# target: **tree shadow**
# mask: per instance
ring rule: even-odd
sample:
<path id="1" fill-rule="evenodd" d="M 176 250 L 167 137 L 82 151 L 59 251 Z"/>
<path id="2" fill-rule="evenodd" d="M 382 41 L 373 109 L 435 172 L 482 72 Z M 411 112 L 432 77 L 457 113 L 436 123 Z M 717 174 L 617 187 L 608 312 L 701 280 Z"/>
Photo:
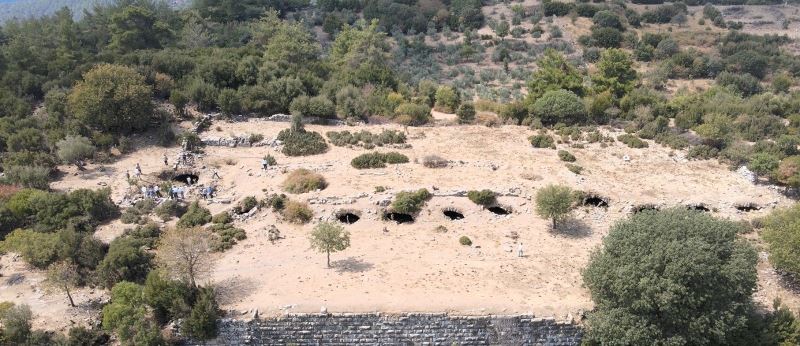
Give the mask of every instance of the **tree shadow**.
<path id="1" fill-rule="evenodd" d="M 374 267 L 373 264 L 369 263 L 357 258 L 349 257 L 349 258 L 342 260 L 335 261 L 331 262 L 332 267 L 338 272 L 341 273 L 347 272 L 352 273 L 358 273 L 368 271 Z"/>
<path id="2" fill-rule="evenodd" d="M 245 278 L 229 278 L 215 283 L 214 286 L 216 297 L 219 304 L 231 304 L 255 292 L 257 287 L 256 283 L 252 280 Z"/>
<path id="3" fill-rule="evenodd" d="M 592 229 L 582 220 L 572 217 L 570 217 L 558 223 L 556 228 L 549 231 L 552 233 L 570 238 L 582 238 L 590 236 L 592 233 Z"/>

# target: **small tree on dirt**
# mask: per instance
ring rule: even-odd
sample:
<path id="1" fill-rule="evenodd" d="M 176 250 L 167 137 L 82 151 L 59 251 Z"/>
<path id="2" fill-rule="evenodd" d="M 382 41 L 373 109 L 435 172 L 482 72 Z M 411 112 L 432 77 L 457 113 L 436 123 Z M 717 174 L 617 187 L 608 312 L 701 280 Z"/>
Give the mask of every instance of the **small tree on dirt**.
<path id="1" fill-rule="evenodd" d="M 80 277 L 77 268 L 77 266 L 70 261 L 66 260 L 54 263 L 49 266 L 46 277 L 46 284 L 57 290 L 63 290 L 67 295 L 71 307 L 75 307 L 74 301 L 70 292 L 78 285 Z"/>
<path id="2" fill-rule="evenodd" d="M 537 192 L 536 199 L 536 211 L 538 215 L 544 218 L 552 219 L 552 226 L 555 231 L 557 222 L 565 218 L 569 213 L 572 207 L 573 198 L 572 191 L 569 187 L 557 185 L 549 185 Z"/>
<path id="3" fill-rule="evenodd" d="M 163 234 L 158 246 L 157 261 L 165 270 L 186 283 L 193 288 L 197 288 L 196 282 L 211 272 L 214 262 L 210 251 L 211 232 L 201 227 L 189 228 L 179 228 L 169 230 Z"/>
<path id="4" fill-rule="evenodd" d="M 66 138 L 56 143 L 57 150 L 56 153 L 59 158 L 66 163 L 73 163 L 80 167 L 79 161 L 90 157 L 94 155 L 95 149 L 89 139 L 81 136 L 67 136 Z"/>
<path id="5" fill-rule="evenodd" d="M 327 254 L 327 266 L 330 267 L 330 253 L 344 250 L 350 246 L 350 233 L 343 228 L 342 226 L 327 222 L 323 222 L 314 227 L 310 237 L 311 247 L 316 250 Z"/>
<path id="6" fill-rule="evenodd" d="M 200 290 L 198 297 L 189 315 L 181 326 L 186 334 L 191 336 L 196 339 L 203 340 L 211 339 L 217 336 L 217 320 L 219 313 L 219 308 L 214 296 L 214 292 L 212 288 L 208 287 Z"/>

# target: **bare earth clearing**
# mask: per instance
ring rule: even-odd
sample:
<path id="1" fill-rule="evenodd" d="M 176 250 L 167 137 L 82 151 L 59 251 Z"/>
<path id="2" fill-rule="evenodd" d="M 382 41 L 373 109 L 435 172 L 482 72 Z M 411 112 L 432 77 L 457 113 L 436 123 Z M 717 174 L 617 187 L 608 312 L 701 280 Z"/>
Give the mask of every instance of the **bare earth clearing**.
<path id="1" fill-rule="evenodd" d="M 352 246 L 344 252 L 332 254 L 333 269 L 326 269 L 324 255 L 310 251 L 307 236 L 316 221 L 302 227 L 283 222 L 270 210 L 259 210 L 254 216 L 235 225 L 246 230 L 248 238 L 221 255 L 210 281 L 218 285 L 222 308 L 239 312 L 258 308 L 261 315 L 277 315 L 287 312 L 318 312 L 323 305 L 331 312 L 449 311 L 464 314 L 497 314 L 530 313 L 561 318 L 593 307 L 587 292 L 581 285 L 581 272 L 592 250 L 599 245 L 612 223 L 628 215 L 632 206 L 649 203 L 665 206 L 703 202 L 717 216 L 746 220 L 769 212 L 773 207 L 790 205 L 790 201 L 768 186 L 755 185 L 716 161 L 685 161 L 682 154 L 652 143 L 649 149 L 631 149 L 618 142 L 602 149 L 599 144 L 587 144 L 585 149 L 567 148 L 585 169 L 582 175 L 570 173 L 552 149 L 532 149 L 526 138 L 534 132 L 524 127 L 443 126 L 408 129 L 410 149 L 387 149 L 405 153 L 413 162 L 381 169 L 355 170 L 349 161 L 366 149 L 333 147 L 324 155 L 290 158 L 269 147 L 207 147 L 196 169 L 202 185 L 212 181 L 210 166 L 219 165 L 219 191 L 216 202 L 206 205 L 214 214 L 231 208 L 240 199 L 252 195 L 262 199 L 266 193 L 278 192 L 287 170 L 303 167 L 323 173 L 330 185 L 327 189 L 290 197 L 310 202 L 316 218 L 335 219 L 335 213 L 345 209 L 360 212 L 361 220 L 345 227 L 352 233 Z M 155 181 L 154 174 L 166 168 L 160 160 L 166 149 L 146 146 L 108 166 L 90 166 L 86 172 L 76 175 L 73 168 L 61 167 L 69 173 L 51 186 L 57 190 L 111 186 L 113 199 L 119 203 L 129 190 L 124 173 L 140 163 L 148 181 Z M 32 272 L 21 283 L 0 287 L 0 299 L 30 304 L 37 317 L 37 324 L 53 329 L 69 325 L 81 309 L 87 309 L 89 299 L 103 296 L 100 289 L 91 296 L 88 289 L 77 295 L 82 308 L 70 309 L 61 294 L 43 295 L 38 289 L 41 273 Z M 596 192 L 610 199 L 610 208 L 581 207 L 573 213 L 575 220 L 562 232 L 551 232 L 549 222 L 534 215 L 532 197 L 539 188 L 552 183 L 565 184 L 577 189 Z M 400 191 L 427 187 L 434 195 L 412 225 L 381 221 L 378 203 Z M 253 121 L 234 123 L 216 122 L 202 137 L 259 134 L 273 139 L 288 123 Z M 758 300 L 766 305 L 776 296 L 797 308 L 797 298 L 780 286 L 769 265 L 761 264 Z M 466 197 L 453 196 L 459 191 L 488 188 L 503 194 L 498 201 L 514 213 L 500 217 L 471 203 Z M 385 128 L 404 130 L 396 125 L 337 127 L 307 125 L 306 129 L 319 132 L 366 129 L 376 134 Z M 131 226 L 113 222 L 98 229 L 97 237 L 108 242 Z M 428 169 L 416 162 L 433 153 L 451 161 L 448 168 Z M 263 173 L 259 168 L 260 158 L 269 153 L 278 159 L 278 167 Z M 31 272 L 18 262 L 11 266 L 6 254 L 2 274 L 6 278 L 16 272 Z M 275 224 L 285 238 L 273 244 L 267 240 L 266 228 Z M 753 202 L 765 208 L 743 214 L 733 206 L 740 202 Z M 452 208 L 464 214 L 463 220 L 451 221 L 442 214 L 442 208 Z M 526 257 L 517 258 L 511 232 L 518 232 Z M 471 247 L 459 245 L 458 238 L 465 234 L 474 241 Z M 386 186 L 387 192 L 374 193 L 376 186 Z M 172 159 L 177 149 L 166 150 Z M 446 232 L 435 231 L 439 225 L 446 227 Z"/>

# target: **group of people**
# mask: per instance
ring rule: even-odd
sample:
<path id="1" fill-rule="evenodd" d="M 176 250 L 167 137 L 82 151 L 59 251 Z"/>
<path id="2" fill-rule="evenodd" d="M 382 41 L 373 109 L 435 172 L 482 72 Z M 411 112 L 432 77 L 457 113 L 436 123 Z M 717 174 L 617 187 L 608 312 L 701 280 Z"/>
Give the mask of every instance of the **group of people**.
<path id="1" fill-rule="evenodd" d="M 215 188 L 213 186 L 209 185 L 210 186 L 201 187 L 200 189 L 200 193 L 203 199 L 208 199 L 213 198 L 214 192 L 215 192 Z"/>
<path id="2" fill-rule="evenodd" d="M 156 185 L 150 185 L 148 186 L 142 186 L 141 189 L 142 193 L 145 198 L 156 198 L 160 196 L 160 187 Z"/>

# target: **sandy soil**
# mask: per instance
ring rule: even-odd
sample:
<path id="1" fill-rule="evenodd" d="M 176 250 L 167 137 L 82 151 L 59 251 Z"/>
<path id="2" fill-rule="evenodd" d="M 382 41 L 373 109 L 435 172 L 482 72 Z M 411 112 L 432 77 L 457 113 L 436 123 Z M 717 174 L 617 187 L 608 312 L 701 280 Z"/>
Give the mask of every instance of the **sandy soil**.
<path id="1" fill-rule="evenodd" d="M 329 312 L 412 311 L 446 311 L 469 314 L 520 313 L 564 317 L 593 307 L 586 290 L 582 287 L 580 274 L 592 249 L 598 246 L 612 223 L 628 215 L 632 205 L 651 203 L 664 206 L 704 202 L 717 216 L 738 219 L 764 215 L 775 206 L 790 205 L 790 201 L 769 187 L 753 184 L 715 161 L 686 161 L 682 154 L 653 144 L 648 149 L 630 149 L 618 143 L 602 149 L 599 144 L 587 144 L 585 149 L 568 148 L 586 170 L 579 176 L 568 171 L 552 149 L 533 149 L 525 139 L 534 132 L 523 127 L 444 126 L 408 129 L 410 149 L 393 149 L 408 155 L 412 162 L 383 169 L 355 170 L 348 162 L 366 149 L 333 147 L 324 155 L 299 158 L 284 157 L 276 148 L 261 147 L 245 148 L 209 147 L 197 166 L 201 184 L 211 182 L 211 165 L 219 166 L 219 200 L 230 200 L 232 204 L 212 203 L 207 206 L 215 213 L 230 209 L 235 201 L 250 195 L 261 198 L 280 189 L 286 171 L 303 166 L 323 174 L 331 185 L 325 190 L 290 197 L 309 202 L 318 219 L 335 219 L 336 212 L 350 209 L 361 214 L 361 221 L 344 227 L 352 233 L 352 247 L 332 255 L 333 269 L 325 267 L 325 256 L 311 251 L 307 237 L 315 222 L 304 226 L 288 225 L 270 211 L 263 210 L 236 226 L 246 229 L 249 238 L 219 256 L 214 275 L 207 280 L 219 286 L 222 308 L 238 312 L 256 309 L 263 315 L 276 315 L 288 312 L 317 312 L 324 306 Z M 565 231 L 551 232 L 548 222 L 534 215 L 531 199 L 536 190 L 552 182 L 599 193 L 611 200 L 609 209 L 583 207 L 574 212 L 575 219 Z M 148 180 L 164 167 L 161 159 L 164 149 L 147 146 L 100 170 L 96 165 L 80 175 L 69 174 L 52 186 L 58 189 L 111 186 L 115 201 L 121 201 L 128 189 L 124 174 L 139 162 Z M 413 223 L 400 225 L 380 220 L 381 208 L 375 204 L 402 190 L 427 188 L 436 194 Z M 263 121 L 230 123 L 216 122 L 203 137 L 257 134 L 273 139 L 288 124 Z M 499 217 L 471 203 L 467 198 L 452 196 L 457 191 L 486 188 L 504 194 L 498 200 L 514 213 Z M 762 265 L 758 300 L 767 304 L 775 297 L 790 295 Z M 398 125 L 390 125 L 335 128 L 311 125 L 306 129 L 320 132 L 367 129 L 376 133 L 385 128 L 404 130 Z M 429 169 L 419 164 L 425 155 L 437 154 L 451 161 L 449 168 Z M 113 223 L 99 229 L 99 237 L 108 242 L 127 226 Z M 269 153 L 276 157 L 280 166 L 265 172 L 258 169 L 260 158 Z M 745 214 L 735 209 L 734 204 L 743 200 L 765 206 L 762 210 Z M 266 228 L 275 224 L 285 238 L 273 244 L 267 240 Z M 441 213 L 445 208 L 459 210 L 466 218 L 452 222 Z M 526 257 L 516 257 L 512 231 L 518 233 Z M 458 238 L 465 234 L 474 241 L 471 247 L 458 245 Z M 389 188 L 385 193 L 374 193 L 376 185 Z"/>

